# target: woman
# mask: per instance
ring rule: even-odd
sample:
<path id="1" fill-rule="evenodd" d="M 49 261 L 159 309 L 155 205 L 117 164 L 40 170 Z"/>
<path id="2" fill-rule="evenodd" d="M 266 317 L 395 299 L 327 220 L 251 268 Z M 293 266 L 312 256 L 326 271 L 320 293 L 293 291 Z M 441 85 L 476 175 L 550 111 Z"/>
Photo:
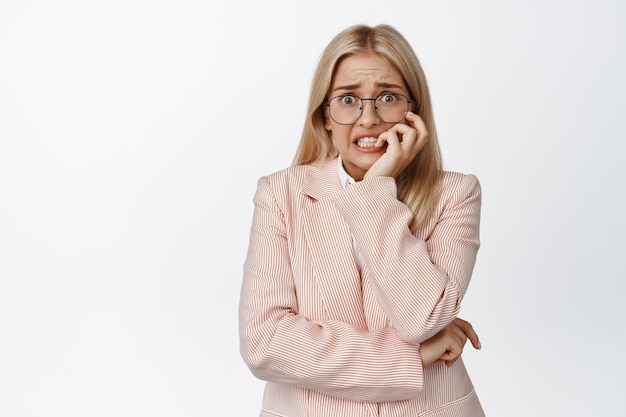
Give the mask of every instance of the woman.
<path id="1" fill-rule="evenodd" d="M 427 83 L 417 57 L 403 36 L 387 25 L 372 27 L 358 25 L 339 33 L 324 50 L 313 80 L 307 117 L 293 167 L 259 179 L 248 254 L 245 264 L 240 306 L 241 355 L 256 377 L 267 381 L 261 416 L 311 417 L 372 416 L 482 416 L 483 411 L 459 355 L 468 337 L 477 349 L 481 346 L 470 324 L 456 317 L 471 277 L 479 242 L 480 185 L 474 176 L 442 171 Z"/>

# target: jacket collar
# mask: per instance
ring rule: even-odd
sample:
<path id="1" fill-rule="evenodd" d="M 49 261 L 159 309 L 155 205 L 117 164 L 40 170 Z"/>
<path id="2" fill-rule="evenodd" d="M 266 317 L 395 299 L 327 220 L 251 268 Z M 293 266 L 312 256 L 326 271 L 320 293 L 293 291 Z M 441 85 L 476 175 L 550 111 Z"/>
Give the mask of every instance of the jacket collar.
<path id="1" fill-rule="evenodd" d="M 311 165 L 305 176 L 301 191 L 305 194 L 314 199 L 319 200 L 343 190 L 339 177 L 337 166 L 337 158 L 333 158 L 315 165 Z"/>

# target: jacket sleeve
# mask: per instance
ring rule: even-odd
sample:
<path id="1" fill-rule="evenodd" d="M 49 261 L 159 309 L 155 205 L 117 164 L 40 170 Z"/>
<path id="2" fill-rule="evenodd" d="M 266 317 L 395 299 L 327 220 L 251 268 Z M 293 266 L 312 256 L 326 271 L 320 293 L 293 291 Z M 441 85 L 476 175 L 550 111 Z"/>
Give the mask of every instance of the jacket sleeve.
<path id="1" fill-rule="evenodd" d="M 336 196 L 334 202 L 347 222 L 372 273 L 375 296 L 392 323 L 405 340 L 417 344 L 432 337 L 453 320 L 459 312 L 461 301 L 468 287 L 479 246 L 479 228 L 481 197 L 480 184 L 475 176 L 453 173 L 440 194 L 444 204 L 433 230 L 425 240 L 419 239 L 411 233 L 408 226 L 413 214 L 405 204 L 397 199 L 396 183 L 392 177 L 381 177 L 365 180 L 352 185 Z"/>
<path id="2" fill-rule="evenodd" d="M 298 314 L 298 303 L 289 254 L 289 247 L 283 214 L 266 177 L 260 179 L 254 199 L 255 205 L 248 252 L 245 262 L 239 309 L 240 352 L 244 360 L 255 376 L 259 379 L 316 390 L 332 396 L 355 401 L 391 401 L 413 398 L 423 389 L 423 371 L 418 347 L 402 339 L 396 329 L 390 327 L 374 331 L 367 331 L 340 321 L 311 321 Z"/>

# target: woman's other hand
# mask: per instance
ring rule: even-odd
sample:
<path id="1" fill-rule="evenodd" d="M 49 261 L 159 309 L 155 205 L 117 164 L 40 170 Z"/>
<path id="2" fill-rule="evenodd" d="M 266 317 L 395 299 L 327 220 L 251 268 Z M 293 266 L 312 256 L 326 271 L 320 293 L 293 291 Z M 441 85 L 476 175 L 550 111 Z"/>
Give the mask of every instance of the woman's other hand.
<path id="1" fill-rule="evenodd" d="M 413 160 L 425 145 L 428 140 L 428 133 L 426 126 L 421 117 L 409 111 L 405 117 L 407 124 L 403 123 L 395 124 L 392 128 L 385 132 L 380 134 L 375 146 L 382 147 L 387 142 L 387 148 L 385 152 L 370 168 L 364 175 L 364 179 L 371 178 L 377 176 L 387 176 L 396 178 Z"/>
<path id="2" fill-rule="evenodd" d="M 423 367 L 426 367 L 439 360 L 444 360 L 447 367 L 451 367 L 461 355 L 465 344 L 468 338 L 475 349 L 480 349 L 481 345 L 478 336 L 470 323 L 459 318 L 455 318 L 451 323 L 434 336 L 420 344 L 420 353 L 422 360 Z"/>

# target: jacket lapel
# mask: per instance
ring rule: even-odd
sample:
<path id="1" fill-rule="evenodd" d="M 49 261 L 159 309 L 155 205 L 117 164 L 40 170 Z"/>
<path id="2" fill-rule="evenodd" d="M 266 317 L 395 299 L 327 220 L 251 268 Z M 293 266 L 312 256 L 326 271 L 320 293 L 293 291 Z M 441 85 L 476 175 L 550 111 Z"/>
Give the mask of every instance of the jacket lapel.
<path id="1" fill-rule="evenodd" d="M 305 241 L 310 255 L 314 273 L 322 298 L 326 318 L 347 322 L 361 328 L 366 328 L 364 314 L 360 274 L 355 265 L 351 233 L 345 221 L 329 197 L 343 190 L 338 176 L 337 160 L 333 159 L 320 165 L 310 167 L 303 183 L 302 192 L 308 196 L 309 205 L 302 211 L 302 222 Z"/>

